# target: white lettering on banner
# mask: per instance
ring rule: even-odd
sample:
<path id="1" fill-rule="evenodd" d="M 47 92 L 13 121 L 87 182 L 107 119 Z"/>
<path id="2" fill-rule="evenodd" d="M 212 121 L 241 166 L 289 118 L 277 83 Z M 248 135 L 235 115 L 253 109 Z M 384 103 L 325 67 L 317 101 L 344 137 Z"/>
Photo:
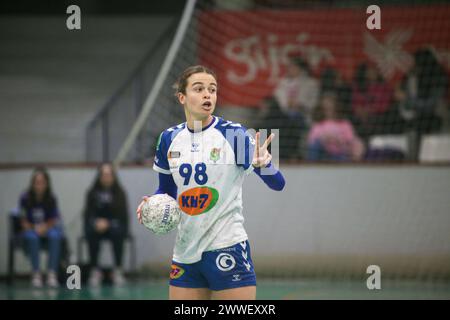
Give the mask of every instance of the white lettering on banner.
<path id="1" fill-rule="evenodd" d="M 270 75 L 267 82 L 274 84 L 282 77 L 280 66 L 287 64 L 290 54 L 297 52 L 306 60 L 313 69 L 319 66 L 323 61 L 330 62 L 334 62 L 334 57 L 329 49 L 306 43 L 311 36 L 307 33 L 300 33 L 295 37 L 296 41 L 292 43 L 278 44 L 278 35 L 274 34 L 269 34 L 265 36 L 259 35 L 255 35 L 244 38 L 234 39 L 225 44 L 224 49 L 224 53 L 225 57 L 234 62 L 245 65 L 247 70 L 245 74 L 240 74 L 233 70 L 227 71 L 227 78 L 230 82 L 240 85 L 254 81 L 258 75 L 259 70 L 268 70 L 270 67 Z"/>

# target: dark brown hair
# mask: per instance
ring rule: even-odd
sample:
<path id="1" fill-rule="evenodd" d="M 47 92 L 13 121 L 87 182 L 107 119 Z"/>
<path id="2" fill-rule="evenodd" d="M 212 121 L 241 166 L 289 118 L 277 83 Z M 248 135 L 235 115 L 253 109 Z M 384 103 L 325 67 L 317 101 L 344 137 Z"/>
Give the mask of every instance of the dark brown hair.
<path id="1" fill-rule="evenodd" d="M 186 90 L 188 78 L 192 75 L 198 73 L 206 73 L 211 75 L 216 79 L 217 79 L 216 74 L 210 69 L 202 65 L 194 65 L 196 66 L 191 66 L 184 70 L 180 75 L 174 84 L 173 87 L 175 91 L 175 96 L 179 93 L 181 93 L 186 94 Z"/>
<path id="2" fill-rule="evenodd" d="M 325 117 L 322 105 L 324 99 L 329 98 L 333 99 L 334 101 L 336 119 L 339 120 L 343 119 L 343 116 L 342 112 L 341 107 L 338 100 L 337 94 L 331 91 L 329 91 L 323 93 L 320 98 L 317 106 L 313 111 L 313 120 L 316 122 L 320 122 L 326 119 L 325 118 Z"/>
<path id="3" fill-rule="evenodd" d="M 46 190 L 44 192 L 43 198 L 41 201 L 45 208 L 52 208 L 55 204 L 55 199 L 53 193 L 52 194 L 51 180 L 47 170 L 45 167 L 36 167 L 33 171 L 30 182 L 27 192 L 27 200 L 26 204 L 27 208 L 31 208 L 38 204 L 37 196 L 33 188 L 36 179 L 39 174 L 43 175 L 44 179 L 46 180 L 47 186 Z"/>
<path id="4" fill-rule="evenodd" d="M 112 172 L 113 179 L 113 183 L 111 187 L 111 189 L 113 193 L 120 192 L 122 191 L 122 188 L 119 182 L 116 171 L 112 163 L 110 162 L 102 162 L 97 168 L 97 173 L 95 179 L 91 188 L 91 190 L 100 190 L 103 188 L 101 182 L 101 178 L 105 167 L 110 167 Z"/>

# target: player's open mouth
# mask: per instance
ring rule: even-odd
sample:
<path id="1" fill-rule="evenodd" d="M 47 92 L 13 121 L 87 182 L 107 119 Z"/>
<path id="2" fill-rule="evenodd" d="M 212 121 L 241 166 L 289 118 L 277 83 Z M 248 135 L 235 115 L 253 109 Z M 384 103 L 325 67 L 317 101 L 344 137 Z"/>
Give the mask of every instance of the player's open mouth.
<path id="1" fill-rule="evenodd" d="M 212 103 L 208 101 L 206 103 L 205 101 L 202 105 L 202 108 L 205 110 L 209 111 L 212 107 Z"/>

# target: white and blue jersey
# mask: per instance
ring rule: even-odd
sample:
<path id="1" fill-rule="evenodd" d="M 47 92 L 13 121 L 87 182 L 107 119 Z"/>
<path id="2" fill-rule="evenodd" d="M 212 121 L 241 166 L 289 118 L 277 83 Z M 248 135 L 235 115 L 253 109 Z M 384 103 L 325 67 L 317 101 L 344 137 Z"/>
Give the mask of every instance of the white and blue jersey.
<path id="1" fill-rule="evenodd" d="M 253 171 L 252 160 L 255 141 L 242 125 L 214 116 L 214 121 L 208 126 L 197 132 L 193 132 L 184 123 L 166 130 L 160 135 L 153 168 L 158 172 L 167 175 L 171 175 L 177 188 L 177 200 L 181 209 L 184 213 L 180 222 L 173 255 L 173 261 L 190 265 L 201 260 L 203 252 L 225 248 L 247 240 L 247 234 L 243 226 L 244 221 L 242 199 L 242 186 L 245 176 Z"/>

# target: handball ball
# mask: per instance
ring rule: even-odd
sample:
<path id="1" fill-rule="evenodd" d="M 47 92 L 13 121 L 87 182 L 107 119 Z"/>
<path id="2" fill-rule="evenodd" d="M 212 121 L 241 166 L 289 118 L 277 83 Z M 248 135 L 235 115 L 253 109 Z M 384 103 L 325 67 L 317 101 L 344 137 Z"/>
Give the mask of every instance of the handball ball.
<path id="1" fill-rule="evenodd" d="M 146 227 L 156 234 L 167 234 L 179 224 L 181 217 L 181 211 L 176 200 L 167 194 L 157 194 L 150 197 L 143 205 L 141 209 L 141 216 L 144 226 Z"/>

